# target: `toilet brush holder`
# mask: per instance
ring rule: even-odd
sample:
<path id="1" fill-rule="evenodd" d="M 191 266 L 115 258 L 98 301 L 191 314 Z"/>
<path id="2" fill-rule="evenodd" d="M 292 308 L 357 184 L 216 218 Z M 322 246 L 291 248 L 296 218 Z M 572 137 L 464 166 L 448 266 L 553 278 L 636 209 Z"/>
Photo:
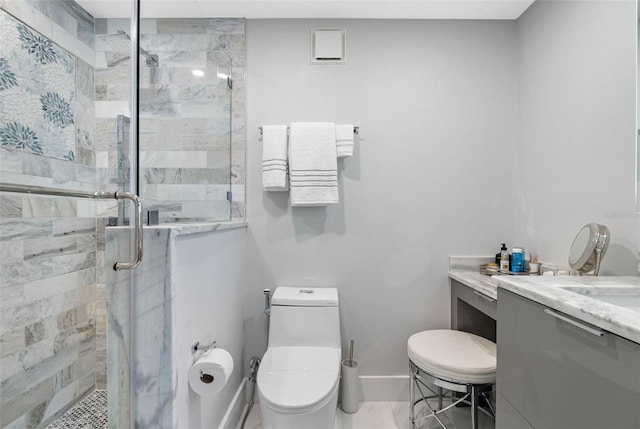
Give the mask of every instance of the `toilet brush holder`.
<path id="1" fill-rule="evenodd" d="M 352 414 L 357 412 L 359 407 L 358 390 L 358 363 L 353 360 L 353 341 L 352 339 L 350 348 L 349 359 L 343 360 L 342 363 L 342 393 L 341 406 L 344 412 Z"/>
<path id="2" fill-rule="evenodd" d="M 358 392 L 358 363 L 355 361 L 346 359 L 342 361 L 342 393 L 341 406 L 343 411 L 351 414 L 357 412 L 359 407 Z"/>

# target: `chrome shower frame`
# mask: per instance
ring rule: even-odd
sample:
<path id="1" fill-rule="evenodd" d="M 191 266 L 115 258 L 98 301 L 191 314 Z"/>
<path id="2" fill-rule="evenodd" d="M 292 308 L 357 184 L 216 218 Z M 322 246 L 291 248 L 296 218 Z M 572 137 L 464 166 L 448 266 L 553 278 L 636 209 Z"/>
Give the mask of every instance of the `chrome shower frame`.
<path id="1" fill-rule="evenodd" d="M 131 91 L 130 140 L 129 151 L 130 181 L 129 186 L 130 192 L 139 195 L 139 163 L 138 159 L 139 147 L 139 91 L 140 69 L 139 60 L 140 38 L 140 16 L 141 0 L 131 0 L 131 20 L 130 24 L 131 56 Z M 135 378 L 134 357 L 134 346 L 136 339 L 134 323 L 135 319 L 135 303 L 134 288 L 135 276 L 130 272 L 129 281 L 130 286 L 129 301 L 129 342 L 128 346 L 129 352 L 129 408 L 129 428 L 136 428 L 136 400 L 133 387 Z"/>

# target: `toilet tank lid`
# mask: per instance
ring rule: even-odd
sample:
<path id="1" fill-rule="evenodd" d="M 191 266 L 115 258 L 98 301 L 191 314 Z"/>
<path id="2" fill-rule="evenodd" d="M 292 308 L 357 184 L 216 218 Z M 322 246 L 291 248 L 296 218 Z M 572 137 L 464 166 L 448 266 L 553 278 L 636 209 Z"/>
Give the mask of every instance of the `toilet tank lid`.
<path id="1" fill-rule="evenodd" d="M 271 301 L 272 305 L 293 306 L 333 307 L 339 305 L 338 292 L 336 288 L 321 288 L 299 287 L 277 287 L 273 294 Z"/>

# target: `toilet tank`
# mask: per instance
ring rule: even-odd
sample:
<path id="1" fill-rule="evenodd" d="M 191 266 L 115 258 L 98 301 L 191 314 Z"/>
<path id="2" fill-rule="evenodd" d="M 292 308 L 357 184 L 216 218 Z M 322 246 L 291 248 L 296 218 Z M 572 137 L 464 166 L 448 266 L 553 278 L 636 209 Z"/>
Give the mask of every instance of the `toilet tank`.
<path id="1" fill-rule="evenodd" d="M 304 347 L 324 347 L 341 348 L 338 293 L 336 288 L 281 287 L 277 287 L 271 300 L 271 311 L 269 329 L 269 347 L 299 346 Z"/>

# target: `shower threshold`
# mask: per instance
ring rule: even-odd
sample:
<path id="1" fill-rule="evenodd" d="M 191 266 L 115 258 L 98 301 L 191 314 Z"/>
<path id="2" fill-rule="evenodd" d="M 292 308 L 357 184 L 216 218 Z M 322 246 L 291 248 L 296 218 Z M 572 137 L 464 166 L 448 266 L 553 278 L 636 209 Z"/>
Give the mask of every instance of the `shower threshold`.
<path id="1" fill-rule="evenodd" d="M 107 395 L 106 390 L 95 390 L 78 403 L 68 410 L 59 418 L 50 424 L 46 429 L 104 429 L 108 428 Z"/>

